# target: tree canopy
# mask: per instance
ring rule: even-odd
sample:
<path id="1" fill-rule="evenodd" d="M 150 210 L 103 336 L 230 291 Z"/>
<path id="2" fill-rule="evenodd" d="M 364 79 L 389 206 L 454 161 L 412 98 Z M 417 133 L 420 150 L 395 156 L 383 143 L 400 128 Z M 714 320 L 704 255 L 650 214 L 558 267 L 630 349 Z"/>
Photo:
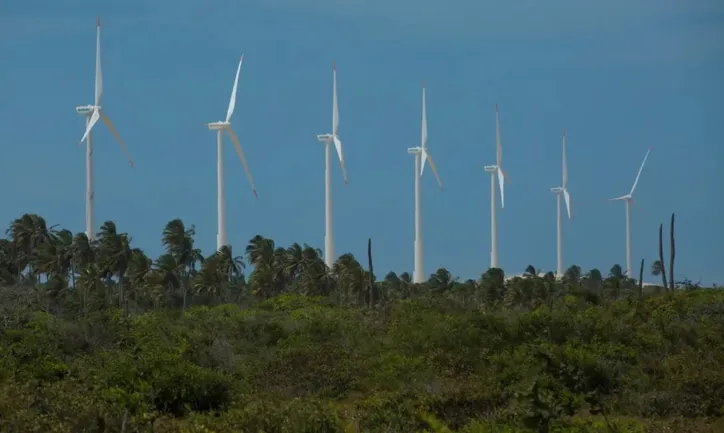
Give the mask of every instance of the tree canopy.
<path id="1" fill-rule="evenodd" d="M 501 269 L 488 269 L 476 280 L 462 281 L 441 267 L 424 284 L 413 284 L 408 272 L 374 276 L 372 248 L 362 264 L 351 254 L 342 254 L 330 270 L 316 248 L 306 245 L 277 246 L 272 239 L 255 235 L 240 253 L 227 246 L 205 257 L 194 243 L 194 228 L 177 219 L 168 222 L 160 236 L 166 252 L 150 259 L 113 221 L 104 222 L 95 240 L 47 224 L 41 216 L 26 214 L 12 222 L 0 244 L 0 432 L 311 432 L 606 432 L 699 433 L 724 431 L 724 292 L 686 282 L 660 287 L 641 286 L 614 264 L 608 273 L 571 266 L 561 279 L 530 266 L 520 276 L 507 279 Z M 650 268 L 655 274 L 664 272 L 660 261 Z"/>

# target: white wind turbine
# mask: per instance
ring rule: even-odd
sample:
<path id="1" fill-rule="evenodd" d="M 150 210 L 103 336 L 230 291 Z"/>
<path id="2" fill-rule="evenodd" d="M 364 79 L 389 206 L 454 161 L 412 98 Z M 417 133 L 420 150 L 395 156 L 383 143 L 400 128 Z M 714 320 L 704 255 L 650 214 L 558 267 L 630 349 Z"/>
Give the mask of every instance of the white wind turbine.
<path id="1" fill-rule="evenodd" d="M 101 106 L 102 92 L 102 77 L 100 47 L 100 19 L 98 16 L 97 23 L 96 58 L 95 73 L 95 97 L 93 105 L 80 106 L 76 107 L 76 112 L 86 118 L 86 127 L 85 132 L 80 142 L 86 141 L 86 215 L 85 219 L 86 233 L 89 240 L 94 240 L 95 236 L 95 207 L 93 162 L 92 129 L 100 118 L 103 121 L 121 147 L 128 159 L 132 168 L 133 162 L 129 153 L 110 119 L 104 112 Z"/>
<path id="2" fill-rule="evenodd" d="M 566 154 L 566 138 L 565 129 L 563 130 L 562 149 L 562 186 L 560 187 L 551 188 L 551 191 L 556 194 L 557 204 L 556 203 L 557 211 L 557 275 L 560 279 L 563 275 L 562 230 L 561 201 L 561 196 L 563 196 L 565 202 L 568 218 L 571 219 L 570 195 L 567 188 L 568 178 Z"/>
<path id="3" fill-rule="evenodd" d="M 337 97 L 336 70 L 336 64 L 333 64 L 333 101 L 332 132 L 330 133 L 317 135 L 317 139 L 325 145 L 325 244 L 324 257 L 325 263 L 330 269 L 333 265 L 335 260 L 334 251 L 334 243 L 332 217 L 331 173 L 331 144 L 334 143 L 340 163 L 345 185 L 347 184 L 347 176 L 344 162 L 342 144 L 338 134 L 339 124 L 339 117 Z"/>
<path id="4" fill-rule="evenodd" d="M 498 105 L 496 103 L 496 164 L 483 167 L 485 171 L 491 174 L 490 194 L 491 206 L 491 257 L 490 268 L 498 268 L 497 224 L 496 221 L 496 177 L 498 182 L 501 196 L 501 209 L 504 209 L 504 183 L 508 178 L 506 173 L 502 167 L 502 150 L 500 138 L 500 133 L 498 109 Z"/>
<path id="5" fill-rule="evenodd" d="M 421 209 L 421 191 L 420 182 L 424 169 L 427 160 L 442 191 L 442 185 L 435 166 L 434 161 L 428 150 L 427 143 L 428 136 L 427 129 L 425 86 L 423 81 L 422 90 L 422 118 L 421 147 L 408 148 L 408 153 L 415 155 L 415 173 L 414 189 L 415 195 L 415 230 L 414 253 L 414 260 L 413 283 L 421 283 L 425 281 L 425 275 L 423 265 L 423 249 L 422 232 Z"/>
<path id="6" fill-rule="evenodd" d="M 633 199 L 633 195 L 639 180 L 641 174 L 648 157 L 651 151 L 649 147 L 638 172 L 632 187 L 629 193 L 625 195 L 615 198 L 609 200 L 621 200 L 625 201 L 626 209 L 626 271 L 625 275 L 632 277 L 631 248 L 631 242 L 630 207 Z"/>
<path id="7" fill-rule="evenodd" d="M 210 130 L 217 131 L 217 250 L 223 246 L 228 245 L 225 216 L 224 178 L 223 161 L 223 131 L 227 132 L 233 143 L 238 156 L 245 171 L 255 197 L 258 197 L 254 183 L 238 138 L 231 128 L 231 118 L 235 107 L 239 76 L 243 61 L 243 55 L 242 53 L 236 73 L 235 79 L 227 111 L 226 120 L 205 124 Z"/>

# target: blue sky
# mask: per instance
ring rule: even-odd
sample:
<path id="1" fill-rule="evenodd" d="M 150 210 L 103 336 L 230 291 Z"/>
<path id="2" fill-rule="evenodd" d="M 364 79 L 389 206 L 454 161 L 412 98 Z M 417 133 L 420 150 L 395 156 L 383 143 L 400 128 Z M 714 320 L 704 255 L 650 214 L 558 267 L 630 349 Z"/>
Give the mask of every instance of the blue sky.
<path id="1" fill-rule="evenodd" d="M 723 284 L 724 200 L 722 175 L 724 131 L 724 4 L 715 0 L 506 1 L 354 0 L 206 0 L 98 2 L 88 0 L 65 2 L 9 0 L 0 11 L 0 141 L 4 148 L 2 224 L 28 211 L 43 215 L 51 223 L 82 232 L 84 221 L 84 150 L 78 146 L 84 124 L 73 107 L 93 103 L 95 16 L 101 15 L 105 106 L 133 156 L 137 167 L 131 170 L 109 132 L 99 123 L 95 137 L 97 224 L 111 218 L 152 256 L 161 253 L 160 234 L 165 223 L 176 216 L 197 227 L 197 244 L 208 254 L 215 248 L 216 215 L 215 137 L 201 124 L 224 118 L 239 54 L 245 54 L 233 124 L 245 150 L 261 198 L 255 200 L 230 143 L 226 142 L 227 221 L 230 241 L 239 252 L 256 233 L 271 237 L 281 246 L 297 242 L 323 247 L 324 156 L 315 135 L 331 129 L 331 63 L 337 61 L 341 130 L 350 184 L 345 188 L 338 165 L 333 168 L 336 251 L 364 258 L 367 237 L 372 237 L 377 272 L 413 270 L 413 159 L 405 150 L 420 143 L 420 82 L 427 82 L 429 144 L 445 188 L 441 194 L 428 170 L 423 178 L 423 222 L 426 273 L 443 266 L 463 278 L 479 277 L 489 262 L 489 179 L 482 166 L 494 163 L 494 105 L 500 104 L 503 164 L 511 179 L 506 189 L 506 208 L 499 216 L 500 263 L 507 273 L 521 273 L 528 263 L 547 270 L 555 269 L 555 197 L 548 189 L 560 184 L 560 129 L 568 131 L 569 188 L 573 198 L 573 220 L 564 222 L 565 261 L 587 269 L 625 263 L 624 204 L 606 200 L 627 193 L 647 148 L 654 148 L 637 189 L 632 215 L 634 264 L 643 257 L 648 265 L 657 255 L 657 225 L 677 213 L 677 277 Z"/>

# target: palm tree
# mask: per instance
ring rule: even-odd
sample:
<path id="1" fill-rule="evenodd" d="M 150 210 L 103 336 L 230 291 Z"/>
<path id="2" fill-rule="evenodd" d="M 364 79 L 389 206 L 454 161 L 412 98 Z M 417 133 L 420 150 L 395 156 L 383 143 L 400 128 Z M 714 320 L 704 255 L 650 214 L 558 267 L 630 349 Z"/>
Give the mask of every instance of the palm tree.
<path id="1" fill-rule="evenodd" d="M 242 257 L 233 255 L 232 248 L 230 245 L 224 245 L 214 254 L 218 260 L 219 269 L 226 277 L 226 282 L 233 282 L 235 278 L 241 277 L 245 266 Z"/>
<path id="2" fill-rule="evenodd" d="M 489 306 L 493 306 L 504 297 L 505 285 L 505 279 L 503 270 L 499 268 L 489 268 L 481 277 L 479 285 L 483 294 L 484 302 Z"/>
<path id="3" fill-rule="evenodd" d="M 452 274 L 445 268 L 439 268 L 435 273 L 430 275 L 428 282 L 428 284 L 432 292 L 442 294 L 450 291 L 457 282 L 457 278 L 452 276 Z"/>
<path id="4" fill-rule="evenodd" d="M 413 283 L 411 274 L 408 272 L 404 272 L 398 276 L 401 284 L 401 293 L 405 293 L 405 297 L 413 296 L 416 292 L 417 284 Z"/>
<path id="5" fill-rule="evenodd" d="M 84 316 L 88 314 L 89 304 L 89 300 L 92 295 L 100 293 L 103 289 L 102 273 L 99 267 L 94 263 L 83 266 L 80 270 L 77 282 L 77 288 L 80 296 L 81 304 L 81 309 Z"/>
<path id="6" fill-rule="evenodd" d="M 20 276 L 20 271 L 17 266 L 16 254 L 15 253 L 16 249 L 14 243 L 6 239 L 0 239 L 0 283 L 7 285 L 11 285 L 16 284 Z"/>
<path id="7" fill-rule="evenodd" d="M 581 267 L 576 265 L 572 265 L 564 272 L 563 279 L 568 282 L 574 284 L 578 284 L 582 276 L 582 272 Z"/>
<path id="8" fill-rule="evenodd" d="M 388 301 L 392 298 L 404 298 L 404 294 L 402 292 L 402 283 L 400 279 L 395 272 L 391 272 L 393 271 L 387 273 L 384 279 L 381 284 L 382 287 L 381 294 L 383 300 Z"/>
<path id="9" fill-rule="evenodd" d="M 72 244 L 73 244 L 73 256 L 74 266 L 79 269 L 89 264 L 96 262 L 96 247 L 98 246 L 92 244 L 85 233 L 79 233 L 74 236 Z"/>
<path id="10" fill-rule="evenodd" d="M 618 299 L 621 295 L 623 289 L 625 289 L 626 283 L 627 278 L 619 264 L 614 264 L 609 272 L 609 276 L 604 281 L 604 290 L 609 297 L 613 299 Z"/>
<path id="11" fill-rule="evenodd" d="M 153 262 L 141 249 L 133 249 L 127 272 L 129 297 L 133 299 L 138 305 L 138 300 L 144 293 L 144 288 L 148 283 L 148 278 L 152 271 L 152 266 Z"/>
<path id="12" fill-rule="evenodd" d="M 533 285 L 531 282 L 530 277 L 524 278 L 518 277 L 516 276 L 506 283 L 508 287 L 502 302 L 506 307 L 511 308 L 528 304 L 531 299 L 532 291 L 528 289 Z"/>
<path id="13" fill-rule="evenodd" d="M 200 270 L 195 276 L 193 280 L 193 289 L 196 294 L 206 294 L 217 300 L 222 296 L 229 283 L 229 277 L 228 264 L 224 264 L 224 257 L 217 253 L 208 258 L 202 265 Z M 223 245 L 222 249 L 227 247 Z"/>
<path id="14" fill-rule="evenodd" d="M 191 285 L 190 280 L 196 272 L 196 264 L 204 260 L 201 250 L 194 247 L 195 227 L 186 228 L 182 220 L 178 219 L 173 219 L 167 223 L 163 230 L 162 241 L 167 253 L 173 257 L 176 263 L 180 268 L 180 287 L 183 293 L 184 307 L 188 289 Z"/>
<path id="15" fill-rule="evenodd" d="M 51 232 L 47 241 L 44 242 L 34 249 L 32 256 L 32 267 L 40 274 L 45 274 L 48 279 L 55 277 L 62 281 L 66 282 L 69 274 L 74 286 L 73 257 L 73 236 L 71 232 L 67 230 L 61 230 L 56 232 Z"/>
<path id="16" fill-rule="evenodd" d="M 256 265 L 249 279 L 249 285 L 251 288 L 251 292 L 254 296 L 258 296 L 262 298 L 268 298 L 276 294 L 275 285 L 275 271 L 272 265 L 265 263 L 261 263 Z"/>
<path id="17" fill-rule="evenodd" d="M 337 288 L 344 299 L 350 300 L 354 298 L 357 305 L 363 305 L 365 300 L 367 284 L 366 276 L 366 272 L 352 254 L 347 253 L 340 256 L 332 266 L 331 273 L 337 284 Z"/>
<path id="18" fill-rule="evenodd" d="M 284 258 L 282 262 L 282 271 L 284 276 L 287 281 L 292 282 L 299 278 L 307 264 L 305 260 L 303 247 L 299 243 L 294 243 L 284 251 Z"/>
<path id="19" fill-rule="evenodd" d="M 470 304 L 470 301 L 474 300 L 475 294 L 477 290 L 477 284 L 475 280 L 469 279 L 462 283 L 457 282 L 457 278 L 456 281 L 451 284 L 451 289 L 446 292 L 449 296 L 459 301 L 464 305 Z"/>
<path id="20" fill-rule="evenodd" d="M 554 301 L 560 293 L 559 293 L 555 274 L 550 271 L 540 277 L 533 279 L 532 296 L 532 302 L 535 307 L 545 304 L 552 306 Z"/>
<path id="21" fill-rule="evenodd" d="M 6 232 L 10 237 L 15 246 L 15 264 L 18 269 L 28 269 L 28 277 L 35 277 L 35 272 L 32 265 L 33 255 L 38 247 L 50 240 L 51 234 L 44 219 L 36 214 L 25 214 L 12 222 L 10 227 Z"/>
<path id="22" fill-rule="evenodd" d="M 603 285 L 603 277 L 599 269 L 594 268 L 590 270 L 585 274 L 581 278 L 581 284 L 588 292 L 593 294 L 600 295 Z"/>
<path id="23" fill-rule="evenodd" d="M 326 296 L 332 293 L 334 281 L 331 276 L 331 271 L 326 265 L 323 260 L 321 250 L 305 244 L 302 253 L 304 268 L 297 282 L 296 289 L 302 293 L 313 296 Z M 361 270 L 361 265 L 357 264 Z"/>
<path id="24" fill-rule="evenodd" d="M 527 278 L 537 277 L 539 273 L 539 271 L 532 265 L 528 265 L 525 270 L 525 271 L 523 275 Z"/>
<path id="25" fill-rule="evenodd" d="M 118 305 L 127 313 L 127 305 L 124 288 L 125 284 L 125 276 L 134 250 L 130 247 L 130 239 L 127 233 L 118 233 L 115 222 L 110 221 L 106 221 L 101 227 L 99 235 L 99 251 L 101 259 L 101 270 L 105 277 L 110 281 L 111 277 L 116 276 L 119 289 Z"/>
<path id="26" fill-rule="evenodd" d="M 652 263 L 651 268 L 651 275 L 654 276 L 660 276 L 662 273 L 663 268 L 662 264 L 660 260 L 656 260 Z"/>
<path id="27" fill-rule="evenodd" d="M 265 238 L 260 235 L 257 235 L 250 240 L 246 248 L 245 252 L 247 263 L 255 267 L 264 264 L 272 265 L 274 257 L 275 245 L 273 240 Z"/>
<path id="28" fill-rule="evenodd" d="M 164 288 L 167 295 L 167 299 L 171 299 L 181 286 L 183 266 L 177 262 L 173 255 L 167 253 L 160 256 L 154 263 L 154 284 Z M 185 310 L 187 302 L 187 291 L 182 291 L 182 310 Z"/>

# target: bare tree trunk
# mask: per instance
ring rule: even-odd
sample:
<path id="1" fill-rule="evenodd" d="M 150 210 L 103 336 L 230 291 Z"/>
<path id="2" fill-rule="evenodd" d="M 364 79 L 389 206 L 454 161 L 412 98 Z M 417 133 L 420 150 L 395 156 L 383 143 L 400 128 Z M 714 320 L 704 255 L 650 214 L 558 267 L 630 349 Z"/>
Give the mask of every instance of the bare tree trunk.
<path id="1" fill-rule="evenodd" d="M 668 291 L 668 287 L 666 274 L 666 270 L 664 258 L 663 245 L 663 224 L 660 224 L 659 231 L 659 260 L 661 268 L 661 274 L 664 291 Z"/>
<path id="2" fill-rule="evenodd" d="M 670 272 L 669 279 L 670 289 L 673 293 L 675 287 L 674 272 L 675 250 L 675 213 L 672 213 L 671 217 L 670 230 L 670 255 L 669 272 Z"/>
<path id="3" fill-rule="evenodd" d="M 127 420 L 128 416 L 128 409 L 125 409 L 122 421 L 121 429 L 121 433 L 125 433 L 126 429 Z"/>
<path id="4" fill-rule="evenodd" d="M 639 276 L 638 287 L 639 294 L 639 298 L 643 298 L 643 283 L 644 263 L 644 259 L 642 258 L 641 260 Z"/>
<path id="5" fill-rule="evenodd" d="M 369 307 L 375 307 L 376 298 L 373 267 L 372 254 L 371 238 L 368 238 L 368 255 L 369 277 L 368 285 L 369 301 Z"/>

